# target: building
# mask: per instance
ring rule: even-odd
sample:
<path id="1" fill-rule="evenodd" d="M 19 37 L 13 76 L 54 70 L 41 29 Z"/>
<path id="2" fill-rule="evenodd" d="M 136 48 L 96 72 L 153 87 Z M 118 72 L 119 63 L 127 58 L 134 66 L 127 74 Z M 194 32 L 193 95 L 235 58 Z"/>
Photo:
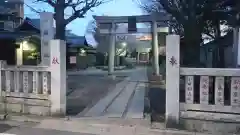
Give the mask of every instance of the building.
<path id="1" fill-rule="evenodd" d="M 81 68 L 88 67 L 88 65 L 92 65 L 94 63 L 95 59 L 95 54 L 94 56 L 95 51 L 87 42 L 85 38 L 85 36 L 79 36 L 72 33 L 71 30 L 66 30 L 66 34 L 67 52 L 67 67 L 70 68 Z M 40 40 L 40 19 L 35 19 L 25 18 L 24 22 L 16 29 L 15 28 L 15 32 L 20 32 L 31 33 Z M 28 61 L 26 64 L 26 61 L 23 56 L 25 54 L 29 55 L 29 52 L 25 49 L 24 48 L 22 52 L 21 45 L 20 48 L 17 49 L 17 57 L 18 65 L 22 65 L 23 64 L 25 65 L 29 63 Z M 42 45 L 41 44 L 39 40 L 37 44 L 38 47 L 34 47 L 37 48 Z M 29 35 L 28 37 L 25 37 L 25 39 L 29 39 Z M 37 51 L 40 52 L 40 51 L 41 50 Z"/>
<path id="2" fill-rule="evenodd" d="M 10 30 L 10 31 L 17 27 L 22 23 L 24 16 L 24 0 L 1 0 L 0 3 L 0 29 L 3 30 Z"/>
<path id="3" fill-rule="evenodd" d="M 221 45 L 224 49 L 224 66 L 225 68 L 229 68 L 234 67 L 234 63 L 233 57 L 234 59 L 233 44 L 233 32 L 231 31 L 224 36 L 223 36 L 216 40 L 214 40 L 201 46 L 200 54 L 201 58 L 201 61 L 204 65 L 204 67 L 211 68 L 216 68 L 217 66 L 217 59 L 220 59 L 218 54 L 219 48 Z"/>

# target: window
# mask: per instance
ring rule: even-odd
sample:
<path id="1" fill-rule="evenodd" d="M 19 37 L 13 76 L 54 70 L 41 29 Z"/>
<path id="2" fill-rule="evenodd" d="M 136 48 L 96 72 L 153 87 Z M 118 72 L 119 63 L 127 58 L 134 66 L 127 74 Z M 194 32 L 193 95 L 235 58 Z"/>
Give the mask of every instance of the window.
<path id="1" fill-rule="evenodd" d="M 4 30 L 4 22 L 0 22 L 0 30 Z"/>
<path id="2" fill-rule="evenodd" d="M 9 4 L 6 4 L 5 8 L 14 9 L 16 8 L 16 4 L 12 3 L 7 3 Z"/>
<path id="3" fill-rule="evenodd" d="M 48 30 L 44 30 L 43 34 L 47 36 L 48 34 Z"/>

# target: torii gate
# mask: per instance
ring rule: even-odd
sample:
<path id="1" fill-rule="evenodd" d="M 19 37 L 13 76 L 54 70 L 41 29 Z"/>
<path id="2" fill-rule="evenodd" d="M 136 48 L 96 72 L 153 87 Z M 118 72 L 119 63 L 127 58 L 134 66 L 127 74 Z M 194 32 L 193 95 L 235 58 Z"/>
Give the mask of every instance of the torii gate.
<path id="1" fill-rule="evenodd" d="M 152 36 L 153 45 L 152 43 L 153 57 L 153 63 L 154 71 L 155 75 L 159 75 L 159 62 L 158 55 L 159 57 L 158 46 L 158 32 L 160 32 L 158 28 L 159 27 L 166 27 L 169 29 L 168 32 L 172 30 L 171 29 L 167 24 L 167 23 L 170 19 L 170 17 L 165 13 L 159 13 L 161 14 L 150 15 L 130 16 L 93 16 L 99 26 L 107 24 L 107 28 L 100 28 L 100 34 L 110 34 L 111 38 L 109 48 L 109 53 L 108 58 L 109 56 L 108 65 L 108 73 L 111 74 L 114 72 L 114 66 L 115 46 L 115 38 L 116 34 L 120 34 L 137 33 L 150 33 L 154 36 Z M 119 32 L 115 31 L 115 27 L 117 23 L 128 23 L 128 32 L 124 31 L 125 32 Z M 149 22 L 153 25 L 151 27 L 152 29 L 150 31 L 146 29 L 142 29 L 138 30 L 136 27 L 136 23 L 146 23 L 144 22 Z"/>

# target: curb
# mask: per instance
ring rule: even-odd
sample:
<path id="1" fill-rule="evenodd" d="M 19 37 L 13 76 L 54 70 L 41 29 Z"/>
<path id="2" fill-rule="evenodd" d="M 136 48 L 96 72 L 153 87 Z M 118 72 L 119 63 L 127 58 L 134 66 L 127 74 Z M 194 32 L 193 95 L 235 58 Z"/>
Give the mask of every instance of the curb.
<path id="1" fill-rule="evenodd" d="M 39 123 L 43 120 L 49 119 L 54 120 L 67 120 L 65 121 L 69 120 L 69 117 L 61 118 L 63 117 L 50 117 L 42 116 L 28 115 L 24 115 L 8 114 L 0 114 L 0 120 L 2 121 L 6 121 L 11 120 L 9 121 L 24 122 L 30 122 Z"/>

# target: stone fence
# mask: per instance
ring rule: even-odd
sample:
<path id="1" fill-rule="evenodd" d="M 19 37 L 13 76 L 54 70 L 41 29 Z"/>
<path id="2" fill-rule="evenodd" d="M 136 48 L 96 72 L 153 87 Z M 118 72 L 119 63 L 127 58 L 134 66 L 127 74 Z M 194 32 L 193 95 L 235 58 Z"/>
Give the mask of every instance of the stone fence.
<path id="1" fill-rule="evenodd" d="M 211 131 L 215 130 L 216 125 L 217 130 L 223 132 L 234 132 L 239 129 L 239 125 L 232 125 L 225 128 L 227 123 L 240 123 L 240 69 L 236 68 L 200 68 L 180 67 L 180 37 L 177 35 L 168 35 L 166 41 L 166 99 L 166 123 L 168 127 L 183 126 L 188 129 L 199 131 Z M 190 121 L 190 123 L 186 123 Z"/>
<path id="2" fill-rule="evenodd" d="M 11 66 L 7 65 L 5 61 L 0 61 L 0 109 L 1 113 L 5 114 L 9 113 L 28 114 L 38 115 L 45 116 L 54 116 L 65 115 L 66 111 L 66 47 L 64 42 L 59 40 L 52 40 L 50 43 L 51 49 L 49 66 Z"/>

